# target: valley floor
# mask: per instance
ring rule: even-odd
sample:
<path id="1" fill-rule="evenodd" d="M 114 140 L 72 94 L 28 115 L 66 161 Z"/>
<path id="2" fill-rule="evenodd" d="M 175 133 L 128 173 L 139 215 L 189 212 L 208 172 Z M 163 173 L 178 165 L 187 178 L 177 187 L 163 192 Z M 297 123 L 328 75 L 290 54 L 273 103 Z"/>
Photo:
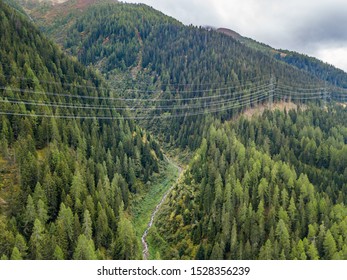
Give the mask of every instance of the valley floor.
<path id="1" fill-rule="evenodd" d="M 132 212 L 134 226 L 136 230 L 136 234 L 142 245 L 143 251 L 143 259 L 153 258 L 150 253 L 156 250 L 151 247 L 155 246 L 146 238 L 152 232 L 150 231 L 157 213 L 165 200 L 168 194 L 176 184 L 179 178 L 182 173 L 183 169 L 167 156 L 165 156 L 165 160 L 166 166 L 163 167 L 164 170 L 161 176 L 157 178 L 151 184 L 149 191 L 135 201 L 133 205 Z"/>

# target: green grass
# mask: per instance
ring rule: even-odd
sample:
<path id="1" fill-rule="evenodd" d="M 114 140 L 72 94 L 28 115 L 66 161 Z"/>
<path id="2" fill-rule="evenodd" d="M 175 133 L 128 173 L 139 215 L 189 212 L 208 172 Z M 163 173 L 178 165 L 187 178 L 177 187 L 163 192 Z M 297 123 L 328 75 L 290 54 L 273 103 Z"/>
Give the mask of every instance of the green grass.
<path id="1" fill-rule="evenodd" d="M 165 162 L 165 166 L 162 171 L 160 176 L 155 179 L 148 187 L 148 191 L 142 195 L 137 198 L 132 204 L 131 211 L 132 221 L 136 230 L 136 234 L 141 244 L 141 239 L 142 235 L 147 227 L 147 225 L 150 220 L 152 213 L 157 205 L 161 200 L 165 192 L 175 183 L 178 176 L 178 170 L 175 165 Z"/>

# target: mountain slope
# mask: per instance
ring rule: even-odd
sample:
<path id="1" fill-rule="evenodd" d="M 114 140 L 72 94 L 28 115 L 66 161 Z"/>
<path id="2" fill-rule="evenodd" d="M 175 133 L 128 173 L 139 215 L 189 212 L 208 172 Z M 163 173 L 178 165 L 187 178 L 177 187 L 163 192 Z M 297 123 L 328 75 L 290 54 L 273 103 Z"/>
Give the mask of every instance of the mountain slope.
<path id="1" fill-rule="evenodd" d="M 282 61 L 297 68 L 313 75 L 320 79 L 338 87 L 347 88 L 347 75 L 344 71 L 333 66 L 329 64 L 323 62 L 319 59 L 295 52 L 287 50 L 279 50 L 272 48 L 272 47 L 249 38 L 244 37 L 237 33 L 229 29 L 221 28 L 216 31 L 232 37 L 246 45 L 257 50 L 261 51 L 266 54 L 277 59 L 277 60 Z"/>
<path id="2" fill-rule="evenodd" d="M 280 50 L 281 54 L 277 53 L 275 56 L 276 59 L 283 61 L 298 68 L 298 69 L 302 69 L 314 75 L 320 79 L 328 82 L 329 83 L 338 87 L 347 88 L 347 73 L 342 70 L 335 67 L 329 64 L 323 62 L 316 58 L 305 55 L 295 52 L 284 50 Z"/>
<path id="3" fill-rule="evenodd" d="M 128 98 L 158 99 L 158 102 L 142 101 L 152 108 L 144 113 L 140 112 L 138 116 L 154 120 L 147 125 L 164 139 L 179 147 L 193 150 L 200 146 L 202 136 L 211 120 L 202 115 L 206 112 L 214 112 L 213 116 L 225 120 L 229 119 L 240 111 L 240 107 L 251 107 L 271 99 L 266 90 L 278 84 L 303 88 L 318 88 L 325 84 L 320 80 L 309 73 L 280 62 L 268 55 L 247 46 L 239 41 L 209 29 L 186 26 L 145 5 L 116 3 L 98 3 L 89 7 L 81 13 L 77 11 L 69 11 L 75 15 L 72 21 L 66 16 L 67 25 L 52 25 L 51 35 L 59 41 L 67 52 L 77 57 L 82 63 L 96 67 L 103 73 L 113 87 L 123 89 L 123 95 Z M 282 97 L 273 96 L 276 101 Z M 63 43 L 59 38 L 67 38 Z M 216 103 L 216 96 L 221 96 Z M 202 101 L 197 98 L 203 97 Z"/>
<path id="4" fill-rule="evenodd" d="M 118 259 L 141 258 L 139 245 L 127 213 L 133 197 L 147 189 L 146 184 L 154 172 L 159 172 L 159 164 L 163 158 L 158 145 L 150 136 L 131 121 L 126 119 L 128 115 L 127 111 L 114 110 L 110 105 L 117 107 L 123 106 L 121 102 L 115 99 L 116 93 L 110 91 L 104 81 L 94 72 L 68 57 L 55 45 L 46 38 L 30 23 L 0 0 L 0 129 L 1 149 L 0 164 L 1 168 L 0 179 L 0 255 L 4 258 L 43 259 L 103 259 L 114 258 Z"/>
<path id="5" fill-rule="evenodd" d="M 146 125 L 170 147 L 175 146 L 179 157 L 186 148 L 191 160 L 177 187 L 169 194 L 167 202 L 147 236 L 153 253 L 167 259 L 345 259 L 347 255 L 346 222 L 346 110 L 338 106 L 325 104 L 328 98 L 324 79 L 310 71 L 305 71 L 276 59 L 272 51 L 265 46 L 250 46 L 234 38 L 207 28 L 186 26 L 144 5 L 102 3 L 90 6 L 81 12 L 72 9 L 59 26 L 59 20 L 49 25 L 52 37 L 59 41 L 62 47 L 84 64 L 98 69 L 123 98 L 135 118 Z M 240 118 L 240 111 L 266 103 L 271 104 L 283 100 L 304 104 L 296 111 L 267 111 L 253 119 Z M 111 250 L 115 257 L 127 257 L 121 245 L 133 241 L 124 237 Z M 122 231 L 129 228 L 128 220 L 119 218 Z M 129 252 L 137 251 L 130 246 Z M 320 109 L 313 104 L 325 106 Z"/>
<path id="6" fill-rule="evenodd" d="M 263 115 L 249 120 L 241 118 L 237 121 L 222 124 L 216 121 L 210 128 L 209 132 L 191 161 L 181 181 L 169 197 L 156 222 L 156 230 L 152 231 L 153 241 L 163 259 L 320 259 L 347 259 L 347 241 L 345 233 L 347 222 L 347 195 L 347 170 L 346 166 L 347 152 L 347 129 L 346 125 L 347 111 L 341 107 L 328 112 L 323 111 L 318 108 L 308 108 L 304 111 L 274 112 L 267 111 Z"/>

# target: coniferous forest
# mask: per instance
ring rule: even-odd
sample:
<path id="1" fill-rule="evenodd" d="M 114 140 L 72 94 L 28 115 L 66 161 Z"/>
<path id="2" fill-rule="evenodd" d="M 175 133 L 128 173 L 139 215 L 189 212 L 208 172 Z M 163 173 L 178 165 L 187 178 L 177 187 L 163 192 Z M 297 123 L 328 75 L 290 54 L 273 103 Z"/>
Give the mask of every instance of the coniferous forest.
<path id="1" fill-rule="evenodd" d="M 54 5 L 49 2 L 0 0 L 0 255 L 1 259 L 187 259 L 298 259 L 302 260 L 347 259 L 347 148 L 346 73 L 316 59 L 291 52 L 284 58 L 251 41 L 245 42 L 208 28 L 187 26 L 143 4 L 127 4 L 109 0 L 97 1 L 72 0 Z M 163 201 L 150 228 L 146 225 L 164 195 Z M 143 255 L 143 233 L 148 229 L 145 239 L 150 251 Z"/>
<path id="2" fill-rule="evenodd" d="M 1 24 L 0 56 L 1 98 L 1 187 L 0 250 L 3 258 L 44 259 L 89 259 L 106 258 L 127 259 L 139 257 L 139 245 L 135 237 L 134 230 L 125 213 L 132 197 L 143 188 L 153 172 L 158 172 L 162 155 L 158 145 L 145 130 L 110 109 L 105 114 L 116 118 L 111 121 L 97 118 L 97 112 L 79 110 L 80 96 L 99 97 L 110 95 L 103 80 L 91 70 L 68 57 L 34 27 L 2 2 L 0 2 Z M 69 104 L 63 108 L 52 107 L 51 104 Z M 77 115 L 87 115 L 85 119 L 73 118 Z"/>

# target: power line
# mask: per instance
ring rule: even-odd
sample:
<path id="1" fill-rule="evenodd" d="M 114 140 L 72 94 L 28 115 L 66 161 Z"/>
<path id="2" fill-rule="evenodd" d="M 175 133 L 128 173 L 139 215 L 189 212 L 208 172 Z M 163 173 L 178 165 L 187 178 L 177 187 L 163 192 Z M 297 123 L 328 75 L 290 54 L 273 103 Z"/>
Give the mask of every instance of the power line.
<path id="1" fill-rule="evenodd" d="M 327 87 L 313 87 L 313 85 L 306 85 L 306 88 L 278 83 L 275 87 L 273 76 L 268 84 L 262 81 L 262 83 L 249 88 L 243 88 L 238 91 L 231 91 L 227 93 L 210 95 L 198 97 L 165 99 L 161 98 L 149 99 L 125 98 L 98 96 L 74 95 L 62 93 L 38 91 L 27 89 L 0 87 L 3 90 L 9 90 L 13 92 L 27 93 L 70 98 L 78 98 L 82 100 L 92 100 L 102 102 L 135 102 L 135 105 L 130 109 L 128 104 L 123 106 L 108 104 L 75 104 L 59 102 L 52 102 L 30 99 L 32 100 L 16 99 L 7 96 L 0 102 L 11 105 L 21 105 L 47 107 L 50 109 L 56 108 L 92 110 L 97 111 L 107 111 L 107 113 L 117 112 L 122 110 L 131 111 L 136 111 L 136 116 L 122 116 L 117 114 L 112 116 L 100 115 L 95 116 L 75 114 L 67 115 L 54 114 L 22 113 L 14 111 L 1 111 L 0 115 L 8 115 L 37 117 L 89 119 L 147 119 L 172 118 L 201 115 L 201 114 L 216 113 L 232 109 L 241 108 L 255 104 L 270 98 L 276 97 L 303 101 L 321 99 L 327 95 Z M 340 88 L 337 93 L 331 92 L 330 94 L 331 98 L 347 97 Z M 201 92 L 222 91 L 232 88 L 227 88 L 211 89 Z M 156 115 L 148 115 L 149 112 L 165 111 Z M 169 104 L 156 106 L 156 102 L 165 102 Z M 170 104 L 171 102 L 178 102 L 175 104 Z M 168 111 L 176 112 L 170 114 Z"/>
<path id="2" fill-rule="evenodd" d="M 88 104 L 83 104 L 71 105 L 71 103 L 64 103 L 42 102 L 43 101 L 38 102 L 29 100 L 7 99 L 0 100 L 0 103 L 11 104 L 19 104 L 35 106 L 43 106 L 51 108 L 61 108 L 93 110 L 136 110 L 140 109 L 145 110 L 188 110 L 196 108 L 203 108 L 221 105 L 232 102 L 239 102 L 246 101 L 254 95 L 261 96 L 265 95 L 264 90 L 245 94 L 240 97 L 233 96 L 233 98 L 225 99 L 217 101 L 210 102 L 197 104 L 187 104 L 167 106 L 159 106 L 148 108 L 144 106 L 132 107 L 133 108 L 125 107 L 116 107 L 109 105 L 91 106 Z"/>
<path id="3" fill-rule="evenodd" d="M 229 84 L 234 86 L 229 86 L 228 87 L 229 83 L 220 83 L 200 84 L 202 83 L 197 84 L 191 83 L 193 84 L 164 84 L 158 83 L 157 86 L 167 87 L 172 86 L 171 91 L 177 91 L 181 93 L 192 93 L 207 92 L 213 89 L 217 90 L 230 89 L 235 89 L 245 87 L 247 83 L 255 83 L 256 81 L 260 82 L 268 79 L 263 77 L 258 77 L 251 79 L 247 80 L 244 85 L 234 85 L 234 81 Z M 42 83 L 47 84 L 53 84 L 58 85 L 69 86 L 75 88 L 91 89 L 109 91 L 125 91 L 129 93 L 154 93 L 160 91 L 160 89 L 154 90 L 147 90 L 126 88 L 126 89 L 110 87 L 110 86 L 106 87 L 94 86 L 74 84 L 75 83 L 57 82 L 49 81 L 36 78 L 36 80 Z M 175 87 L 199 86 L 210 85 L 215 85 L 224 86 L 224 88 L 221 87 L 197 90 L 179 90 Z M 34 79 L 21 76 L 17 76 L 0 74 L 0 76 L 8 77 L 12 77 L 16 78 L 20 80 L 34 80 Z M 156 84 L 150 83 L 152 84 L 148 83 L 147 86 L 153 86 Z M 83 79 L 84 82 L 88 80 Z M 124 80 L 123 83 L 128 81 Z M 138 84 L 138 82 L 135 83 Z"/>
<path id="4" fill-rule="evenodd" d="M 300 100 L 302 101 L 309 100 L 322 99 L 323 94 L 322 93 L 316 96 L 304 97 L 293 96 L 289 95 L 282 95 L 276 94 L 276 96 L 284 98 L 282 97 L 284 97 L 291 100 Z"/>
<path id="5" fill-rule="evenodd" d="M 280 88 L 295 89 L 296 91 L 300 91 L 317 90 L 321 90 L 325 87 L 323 86 L 321 86 L 317 87 L 317 84 L 306 84 L 306 88 L 300 88 L 296 86 L 279 83 L 278 82 L 277 87 Z"/>
<path id="6" fill-rule="evenodd" d="M 277 91 L 280 95 L 281 93 L 285 93 L 295 96 L 300 96 L 317 95 L 322 93 L 322 91 L 310 92 L 297 92 L 293 90 L 288 90 L 280 89 Z"/>
<path id="7" fill-rule="evenodd" d="M 41 79 L 35 77 L 37 81 L 47 84 L 54 84 L 68 86 L 72 86 L 80 88 L 100 89 L 105 90 L 118 90 L 118 88 L 114 88 L 110 86 L 106 87 L 100 87 L 85 85 L 77 85 L 73 83 L 59 82 L 55 82 L 47 80 Z M 202 82 L 194 83 L 167 83 L 165 84 L 158 81 L 158 85 L 163 86 L 180 87 L 195 86 L 199 85 L 200 86 L 225 85 L 229 84 L 229 82 L 224 83 L 218 82 L 220 83 L 200 83 Z M 270 75 L 266 75 L 262 76 L 258 76 L 247 79 L 246 83 L 252 82 L 251 83 L 258 81 L 266 80 L 270 79 Z M 5 74 L 0 74 L 0 76 L 14 78 L 22 80 L 32 80 L 34 79 L 22 76 L 7 75 Z M 55 75 L 50 75 L 56 78 L 62 79 L 64 77 L 70 77 L 75 78 L 77 76 L 72 76 L 64 73 L 62 77 Z M 134 82 L 134 80 L 126 79 L 119 79 L 115 82 L 123 83 Z M 139 84 L 143 85 L 152 86 L 155 84 L 138 81 L 136 81 L 137 86 Z M 106 82 L 95 76 L 94 80 L 100 82 Z M 86 78 L 78 76 L 84 81 L 89 81 L 90 77 Z M 6 65 L 3 62 L 2 65 Z M 235 82 L 230 82 L 231 84 Z M 113 82 L 113 80 L 110 81 Z"/>
<path id="8" fill-rule="evenodd" d="M 185 101 L 203 99 L 220 98 L 218 97 L 227 96 L 233 94 L 238 94 L 236 93 L 231 92 L 223 95 L 223 94 L 214 95 L 198 97 L 182 98 L 165 99 L 151 98 L 146 99 L 140 98 L 130 98 L 112 97 L 94 96 L 78 95 L 74 95 L 61 93 L 42 91 L 37 91 L 29 89 L 11 88 L 4 87 L 0 87 L 0 89 L 5 90 L 9 90 L 13 92 L 29 93 L 34 94 L 54 96 L 61 97 L 66 97 L 80 99 L 99 100 L 112 101 L 135 102 L 170 102 Z M 257 86 L 250 89 L 245 89 L 249 91 L 256 90 L 260 88 L 265 88 L 270 85 L 266 85 Z"/>
<path id="9" fill-rule="evenodd" d="M 50 118 L 71 119 L 91 119 L 106 120 L 129 119 L 139 120 L 142 119 L 154 119 L 165 118 L 163 119 L 172 118 L 182 117 L 189 116 L 195 116 L 205 114 L 222 112 L 227 110 L 245 107 L 247 105 L 251 105 L 252 103 L 262 101 L 268 97 L 265 95 L 261 97 L 254 97 L 250 99 L 239 104 L 234 104 L 213 109 L 202 110 L 199 112 L 184 113 L 167 115 L 141 116 L 99 116 L 77 115 L 58 115 L 48 114 L 26 113 L 22 113 L 11 111 L 0 111 L 0 115 L 26 116 L 29 117 L 45 117 Z M 155 111 L 155 108 L 152 110 Z"/>

